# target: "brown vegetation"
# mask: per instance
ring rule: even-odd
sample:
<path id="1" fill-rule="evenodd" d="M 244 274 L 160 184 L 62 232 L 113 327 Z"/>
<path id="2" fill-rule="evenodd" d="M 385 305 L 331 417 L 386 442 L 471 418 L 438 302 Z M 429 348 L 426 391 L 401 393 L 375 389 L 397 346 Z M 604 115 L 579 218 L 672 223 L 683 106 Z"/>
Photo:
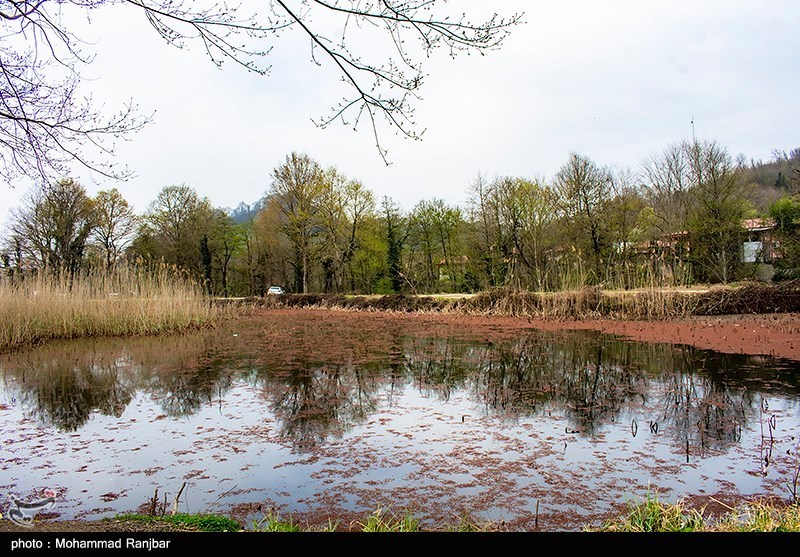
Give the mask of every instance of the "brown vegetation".
<path id="1" fill-rule="evenodd" d="M 798 312 L 800 308 L 800 281 L 792 281 L 773 285 L 760 282 L 747 282 L 734 286 L 720 286 L 690 289 L 647 289 L 623 291 L 607 291 L 597 287 L 553 293 L 544 293 L 513 289 L 496 289 L 470 296 L 416 296 L 408 295 L 364 296 L 348 296 L 337 294 L 301 294 L 221 300 L 220 304 L 278 308 L 313 308 L 373 311 L 445 313 L 552 318 L 561 319 L 667 319 L 679 317 Z"/>

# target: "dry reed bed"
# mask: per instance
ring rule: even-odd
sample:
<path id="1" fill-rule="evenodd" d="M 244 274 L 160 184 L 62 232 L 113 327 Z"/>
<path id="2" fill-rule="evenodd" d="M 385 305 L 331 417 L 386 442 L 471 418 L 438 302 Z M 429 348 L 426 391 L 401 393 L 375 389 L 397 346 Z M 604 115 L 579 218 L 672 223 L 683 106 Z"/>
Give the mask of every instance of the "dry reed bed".
<path id="1" fill-rule="evenodd" d="M 56 276 L 41 273 L 21 280 L 12 276 L 0 276 L 0 352 L 41 343 L 49 340 L 101 336 L 130 336 L 182 330 L 203 325 L 211 320 L 215 312 L 200 286 L 168 267 L 151 268 L 123 267 L 112 272 L 96 271 L 73 277 L 64 274 Z"/>
<path id="2" fill-rule="evenodd" d="M 565 292 L 545 293 L 508 289 L 498 289 L 459 299 L 429 296 L 389 295 L 379 297 L 349 296 L 330 294 L 293 294 L 218 301 L 225 305 L 289 308 L 314 308 L 362 311 L 414 312 L 433 313 L 458 313 L 472 315 L 516 316 L 559 319 L 647 319 L 654 320 L 696 316 L 745 314 L 784 313 L 800 311 L 800 280 L 776 284 L 751 282 L 730 286 L 718 286 L 700 290 L 653 288 L 634 291 L 607 291 L 594 287 Z"/>
<path id="3" fill-rule="evenodd" d="M 101 336 L 127 336 L 179 331 L 208 324 L 218 315 L 220 307 L 258 307 L 336 309 L 340 310 L 462 314 L 475 315 L 517 316 L 564 320 L 603 319 L 659 320 L 695 316 L 800 312 L 800 281 L 771 284 L 755 282 L 697 290 L 651 288 L 634 291 L 608 291 L 595 287 L 552 293 L 544 293 L 510 289 L 497 289 L 462 298 L 400 295 L 372 296 L 352 296 L 325 294 L 287 295 L 221 300 L 212 305 L 199 285 L 174 269 L 164 266 L 156 268 L 124 267 L 111 272 L 96 271 L 75 277 L 39 275 L 20 280 L 10 276 L 0 276 L 0 352 L 56 339 Z"/>

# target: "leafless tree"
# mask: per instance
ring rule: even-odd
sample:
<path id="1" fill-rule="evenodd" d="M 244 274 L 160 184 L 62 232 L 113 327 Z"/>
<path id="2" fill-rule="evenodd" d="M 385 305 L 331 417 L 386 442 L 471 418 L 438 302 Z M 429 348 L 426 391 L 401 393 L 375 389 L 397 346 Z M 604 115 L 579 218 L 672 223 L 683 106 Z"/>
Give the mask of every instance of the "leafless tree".
<path id="1" fill-rule="evenodd" d="M 214 64 L 231 63 L 261 74 L 269 74 L 268 55 L 273 45 L 282 35 L 295 32 L 308 38 L 313 63 L 333 67 L 351 93 L 334 106 L 331 114 L 316 121 L 323 128 L 336 121 L 357 128 L 365 120 L 372 129 L 380 155 L 386 160 L 386 152 L 380 145 L 378 125 L 382 120 L 401 134 L 415 139 L 421 136 L 413 117 L 414 105 L 425 77 L 422 61 L 440 47 L 453 56 L 463 52 L 486 52 L 499 48 L 512 28 L 521 23 L 522 14 L 501 17 L 495 14 L 475 23 L 440 0 L 268 0 L 238 4 L 223 1 L 153 0 L 31 0 L 0 2 L 0 24 L 4 38 L 0 47 L 0 176 L 7 182 L 24 176 L 47 183 L 77 165 L 110 178 L 125 178 L 131 173 L 113 162 L 114 142 L 145 126 L 150 117 L 141 115 L 132 102 L 112 116 L 79 93 L 82 69 L 92 62 L 87 43 L 67 25 L 68 16 L 84 14 L 88 21 L 96 10 L 126 6 L 141 10 L 156 32 L 177 49 L 200 43 Z"/>
<path id="2" fill-rule="evenodd" d="M 660 235 L 664 236 L 684 232 L 690 211 L 690 190 L 692 186 L 690 174 L 690 165 L 684 144 L 673 144 L 664 149 L 662 153 L 650 157 L 643 162 L 641 167 L 644 190 L 644 194 L 653 208 L 657 227 Z"/>
<path id="3" fill-rule="evenodd" d="M 613 178 L 610 169 L 599 166 L 587 156 L 576 153 L 570 153 L 569 159 L 560 169 L 555 176 L 554 185 L 563 214 L 574 228 L 576 234 L 575 239 L 579 247 L 582 241 L 587 245 L 586 251 L 590 256 L 598 277 L 602 276 L 600 265 L 604 254 L 608 247 L 604 220 L 612 190 Z"/>
<path id="4" fill-rule="evenodd" d="M 57 13 L 64 1 L 9 1 L 0 3 L 0 21 L 3 37 L 0 47 L 0 177 L 8 184 L 21 177 L 29 177 L 45 185 L 55 177 L 66 176 L 74 163 L 110 178 L 125 178 L 129 172 L 104 158 L 113 154 L 113 140 L 125 133 L 139 130 L 148 119 L 136 114 L 135 108 L 131 103 L 114 115 L 108 116 L 94 106 L 91 98 L 82 97 L 79 92 L 80 76 L 78 72 L 79 65 L 91 63 L 91 58 L 80 52 L 80 42 L 61 22 Z M 101 160 L 94 160 L 91 151 L 99 152 Z M 88 3 L 76 1 L 70 3 L 80 6 Z"/>

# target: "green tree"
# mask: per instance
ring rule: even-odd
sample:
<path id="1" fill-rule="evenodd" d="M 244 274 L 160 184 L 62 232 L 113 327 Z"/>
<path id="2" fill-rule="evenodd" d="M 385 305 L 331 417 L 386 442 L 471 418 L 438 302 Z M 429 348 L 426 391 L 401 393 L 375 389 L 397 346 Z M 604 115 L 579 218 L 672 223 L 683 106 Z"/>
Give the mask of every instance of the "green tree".
<path id="1" fill-rule="evenodd" d="M 337 292 L 343 289 L 344 274 L 349 248 L 349 231 L 350 227 L 346 207 L 346 192 L 349 179 L 332 166 L 323 172 L 318 212 L 321 229 L 320 236 L 320 259 L 322 268 L 323 284 L 321 289 L 325 292 Z"/>
<path id="2" fill-rule="evenodd" d="M 740 254 L 744 231 L 742 223 L 750 207 L 748 203 L 740 169 L 736 167 L 726 149 L 712 141 L 684 143 L 693 185 L 692 194 L 692 208 L 688 222 L 689 238 L 694 275 L 696 280 L 727 283 L 735 279 L 741 264 Z"/>
<path id="3" fill-rule="evenodd" d="M 375 216 L 375 200 L 373 192 L 368 189 L 360 182 L 356 180 L 349 180 L 345 185 L 343 194 L 344 198 L 344 210 L 349 226 L 347 244 L 343 254 L 343 262 L 347 266 L 350 280 L 350 291 L 356 290 L 356 283 L 353 265 L 353 260 L 362 246 L 364 231 L 368 219 Z"/>
<path id="4" fill-rule="evenodd" d="M 557 207 L 555 193 L 540 180 L 533 180 L 521 178 L 502 178 L 493 184 L 494 202 L 497 206 L 501 233 L 502 252 L 511 264 L 508 277 L 514 285 L 546 289 L 548 284 L 547 276 L 546 253 L 552 247 L 554 216 Z"/>
<path id="5" fill-rule="evenodd" d="M 323 184 L 318 210 L 321 229 L 320 236 L 320 259 L 322 267 L 323 282 L 322 289 L 327 292 L 341 291 L 345 289 L 355 290 L 352 260 L 358 250 L 365 220 L 374 210 L 375 203 L 373 194 L 358 181 L 350 179 L 338 171 L 334 166 L 323 171 Z"/>
<path id="6" fill-rule="evenodd" d="M 219 287 L 214 291 L 227 298 L 230 294 L 229 274 L 234 257 L 240 250 L 244 243 L 244 226 L 235 224 L 233 217 L 223 210 L 218 208 L 213 210 L 212 216 L 211 227 L 209 234 L 209 249 L 214 267 L 219 275 Z"/>
<path id="7" fill-rule="evenodd" d="M 270 285 L 288 285 L 294 281 L 295 273 L 292 269 L 292 264 L 294 257 L 291 243 L 284 232 L 284 225 L 285 219 L 277 203 L 272 202 L 271 198 L 267 197 L 248 230 L 243 245 L 248 285 L 250 295 L 264 295 Z"/>
<path id="8" fill-rule="evenodd" d="M 769 213 L 775 222 L 775 233 L 780 243 L 780 257 L 776 263 L 777 273 L 777 278 L 800 278 L 800 195 L 782 197 L 770 206 Z"/>
<path id="9" fill-rule="evenodd" d="M 568 160 L 560 169 L 554 178 L 554 188 L 557 193 L 562 215 L 573 234 L 574 246 L 578 251 L 579 257 L 587 256 L 595 282 L 604 275 L 604 263 L 611 247 L 604 224 L 606 211 L 612 190 L 613 179 L 610 170 L 600 167 L 589 158 L 581 154 L 571 153 Z"/>
<path id="10" fill-rule="evenodd" d="M 394 293 L 399 293 L 403 291 L 406 282 L 404 274 L 402 270 L 402 254 L 405 235 L 403 232 L 403 216 L 397 204 L 388 196 L 384 196 L 381 203 L 381 207 L 383 215 L 387 247 L 386 260 L 386 273 L 389 279 L 391 290 Z"/>
<path id="11" fill-rule="evenodd" d="M 358 240 L 358 248 L 354 252 L 349 264 L 351 275 L 353 292 L 369 294 L 378 293 L 388 293 L 391 289 L 387 271 L 388 240 L 382 216 L 377 211 L 367 213 L 359 227 Z"/>
<path id="12" fill-rule="evenodd" d="M 489 184 L 484 177 L 479 175 L 469 188 L 467 216 L 465 222 L 464 242 L 470 257 L 470 271 L 465 279 L 471 289 L 503 285 L 544 290 L 557 286 L 556 277 L 550 277 L 552 265 L 556 257 L 550 257 L 557 246 L 556 213 L 558 207 L 554 190 L 542 180 L 516 177 L 497 177 Z"/>
<path id="13" fill-rule="evenodd" d="M 28 258 L 28 265 L 43 267 L 55 273 L 66 271 L 73 274 L 81 269 L 88 240 L 94 226 L 93 204 L 82 185 L 70 178 L 66 178 L 44 186 L 35 187 L 23 201 L 22 207 L 13 211 L 10 227 L 12 241 L 17 247 L 17 266 L 27 265 L 21 259 Z"/>
<path id="14" fill-rule="evenodd" d="M 294 152 L 287 156 L 283 164 L 273 170 L 269 204 L 273 204 L 283 217 L 283 231 L 293 246 L 295 275 L 295 291 L 306 294 L 309 290 L 310 269 L 314 253 L 317 248 L 316 241 L 321 232 L 318 211 L 325 187 L 322 168 L 310 156 Z"/>
<path id="15" fill-rule="evenodd" d="M 459 207 L 446 205 L 442 199 L 436 198 L 431 201 L 431 206 L 433 210 L 433 224 L 437 241 L 441 249 L 443 268 L 445 275 L 440 274 L 438 278 L 449 280 L 451 290 L 457 291 L 462 278 L 460 244 L 458 240 L 463 220 L 462 213 Z"/>
<path id="16" fill-rule="evenodd" d="M 423 290 L 429 292 L 433 290 L 438 281 L 438 271 L 437 260 L 441 253 L 435 238 L 434 224 L 435 214 L 435 208 L 431 202 L 423 200 L 415 205 L 408 218 L 409 230 L 409 240 L 408 251 L 414 254 L 421 251 L 422 263 L 422 273 L 415 273 L 415 283 L 421 286 Z M 412 262 L 412 268 L 416 265 Z"/>
<path id="17" fill-rule="evenodd" d="M 161 260 L 191 273 L 199 279 L 207 275 L 209 254 L 204 252 L 203 244 L 207 243 L 212 219 L 213 208 L 209 200 L 201 197 L 187 184 L 164 186 L 143 216 L 138 240 L 131 246 L 136 254 L 151 260 Z"/>
<path id="18" fill-rule="evenodd" d="M 134 237 L 138 224 L 138 219 L 133 209 L 117 189 L 99 191 L 94 200 L 94 218 L 95 226 L 92 236 L 104 254 L 105 264 L 110 267 L 117 261 Z"/>

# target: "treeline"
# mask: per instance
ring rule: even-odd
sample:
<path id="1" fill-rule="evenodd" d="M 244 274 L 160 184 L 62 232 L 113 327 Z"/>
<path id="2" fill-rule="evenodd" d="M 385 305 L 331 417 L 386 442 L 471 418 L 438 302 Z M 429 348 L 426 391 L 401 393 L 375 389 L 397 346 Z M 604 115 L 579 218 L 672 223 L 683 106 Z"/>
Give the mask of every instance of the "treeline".
<path id="1" fill-rule="evenodd" d="M 266 195 L 251 206 L 244 203 L 232 211 L 216 207 L 186 184 L 165 186 L 143 213 L 136 213 L 118 189 L 103 190 L 91 198 L 75 179 L 62 179 L 32 191 L 14 211 L 0 251 L 0 267 L 11 276 L 46 268 L 73 273 L 132 262 L 169 264 L 203 283 L 208 293 L 217 296 L 262 296 L 271 285 L 283 285 L 290 292 L 379 294 L 484 291 L 498 286 L 550 292 L 600 284 L 610 289 L 726 282 L 753 277 L 757 266 L 743 262 L 741 254 L 746 219 L 763 218 L 773 223 L 778 254 L 776 278 L 797 278 L 800 265 L 800 149 L 776 153 L 769 163 L 735 159 L 715 141 L 686 141 L 669 146 L 631 170 L 602 166 L 582 154 L 572 153 L 552 179 L 478 175 L 467 187 L 467 201 L 462 207 L 431 196 L 404 212 L 390 196 L 378 198 L 364 184 L 301 153 L 291 153 L 273 172 Z"/>

